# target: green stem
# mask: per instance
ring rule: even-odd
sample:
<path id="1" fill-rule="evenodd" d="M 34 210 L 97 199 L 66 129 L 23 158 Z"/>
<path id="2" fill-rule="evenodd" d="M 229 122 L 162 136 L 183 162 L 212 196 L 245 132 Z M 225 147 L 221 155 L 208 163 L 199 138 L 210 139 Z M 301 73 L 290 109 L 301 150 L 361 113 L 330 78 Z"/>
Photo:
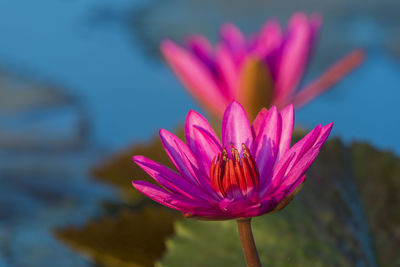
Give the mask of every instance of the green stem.
<path id="1" fill-rule="evenodd" d="M 245 219 L 241 219 L 237 220 L 239 234 L 243 250 L 244 255 L 247 265 L 247 267 L 261 267 L 260 259 L 259 258 L 254 240 L 251 228 L 251 220 L 252 219 L 249 218 Z"/>

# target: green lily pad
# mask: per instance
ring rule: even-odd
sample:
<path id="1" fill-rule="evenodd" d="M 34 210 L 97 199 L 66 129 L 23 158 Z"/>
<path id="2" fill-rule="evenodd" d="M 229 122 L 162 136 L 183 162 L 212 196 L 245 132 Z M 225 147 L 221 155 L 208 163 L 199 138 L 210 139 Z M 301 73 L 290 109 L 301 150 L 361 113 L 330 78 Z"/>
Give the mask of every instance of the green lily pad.
<path id="1" fill-rule="evenodd" d="M 161 257 L 165 249 L 164 240 L 173 233 L 173 222 L 182 217 L 179 213 L 162 207 L 153 206 L 133 211 L 129 210 L 125 210 L 114 216 L 107 216 L 100 219 L 89 221 L 84 227 L 68 227 L 56 230 L 55 234 L 61 240 L 74 249 L 93 261 L 104 266 L 111 266 L 116 267 L 129 266 L 133 267 L 144 266 L 153 266 L 155 261 Z"/>

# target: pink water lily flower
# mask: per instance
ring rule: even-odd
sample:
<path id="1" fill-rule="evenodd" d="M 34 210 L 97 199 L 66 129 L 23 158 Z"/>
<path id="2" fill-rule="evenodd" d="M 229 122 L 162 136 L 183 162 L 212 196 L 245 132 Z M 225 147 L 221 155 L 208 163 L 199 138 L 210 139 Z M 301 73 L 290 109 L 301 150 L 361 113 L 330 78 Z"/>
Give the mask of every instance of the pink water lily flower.
<path id="1" fill-rule="evenodd" d="M 317 79 L 300 90 L 298 88 L 313 52 L 322 21 L 321 16 L 314 14 L 309 17 L 299 11 L 291 17 L 284 33 L 279 22 L 273 19 L 267 21 L 256 35 L 247 37 L 233 24 L 224 24 L 221 28 L 219 41 L 214 48 L 205 37 L 198 35 L 190 36 L 185 48 L 181 47 L 169 40 L 162 41 L 161 52 L 169 65 L 188 91 L 209 111 L 220 118 L 228 104 L 235 100 L 242 104 L 250 116 L 255 116 L 260 108 L 275 105 L 280 109 L 293 102 L 296 109 L 308 102 L 340 80 L 363 61 L 364 55 L 362 51 L 356 50 L 337 62 Z M 250 111 L 256 105 L 254 112 Z M 262 102 L 258 105 L 254 102 Z"/>
<path id="2" fill-rule="evenodd" d="M 262 109 L 251 126 L 243 107 L 237 102 L 232 102 L 227 108 L 223 116 L 221 142 L 205 118 L 195 111 L 190 111 L 185 121 L 185 131 L 186 143 L 181 140 L 171 133 L 165 130 L 160 130 L 160 135 L 164 148 L 177 170 L 172 170 L 143 156 L 134 156 L 133 161 L 152 177 L 160 186 L 144 181 L 133 181 L 134 187 L 141 192 L 160 204 L 182 212 L 185 216 L 219 220 L 228 219 L 248 218 L 279 210 L 287 204 L 297 191 L 306 178 L 305 173 L 316 157 L 331 131 L 332 123 L 325 126 L 319 125 L 293 146 L 290 146 L 294 122 L 294 114 L 293 105 L 289 105 L 280 112 L 274 106 L 268 110 Z"/>

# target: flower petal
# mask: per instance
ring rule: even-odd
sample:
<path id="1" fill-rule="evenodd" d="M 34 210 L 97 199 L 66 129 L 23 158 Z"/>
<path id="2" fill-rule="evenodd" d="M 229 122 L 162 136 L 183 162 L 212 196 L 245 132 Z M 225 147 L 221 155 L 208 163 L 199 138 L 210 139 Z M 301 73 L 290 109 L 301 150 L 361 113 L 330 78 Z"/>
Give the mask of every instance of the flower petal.
<path id="1" fill-rule="evenodd" d="M 315 142 L 318 137 L 321 130 L 321 125 L 317 125 L 314 129 L 299 141 L 282 156 L 276 163 L 269 181 L 268 179 L 261 189 L 262 190 L 260 194 L 264 197 L 270 194 L 276 190 L 279 186 L 284 178 L 291 169 L 297 162 L 301 157 Z"/>
<path id="2" fill-rule="evenodd" d="M 245 37 L 241 31 L 234 24 L 228 23 L 224 23 L 226 24 L 223 24 L 220 31 L 220 35 L 222 43 L 226 45 L 231 51 L 234 51 L 243 48 L 245 43 Z"/>
<path id="3" fill-rule="evenodd" d="M 205 174 L 209 174 L 210 170 L 211 163 L 213 159 L 216 155 L 222 151 L 222 147 L 220 142 L 217 136 L 212 128 L 206 119 L 200 114 L 192 110 L 188 114 L 186 118 L 185 127 L 185 133 L 186 141 L 196 158 L 198 162 L 202 167 Z"/>
<path id="4" fill-rule="evenodd" d="M 231 54 L 228 50 L 226 46 L 222 45 L 219 45 L 216 50 L 216 70 L 219 75 L 220 80 L 220 84 L 222 92 L 228 100 L 228 101 L 232 101 L 238 98 L 239 92 L 238 93 L 239 88 L 238 84 L 239 68 L 235 63 L 234 59 Z"/>
<path id="5" fill-rule="evenodd" d="M 199 199 L 210 200 L 210 195 L 204 192 L 202 189 L 188 181 L 180 175 L 174 171 L 166 167 L 143 156 L 134 156 L 133 161 L 139 166 L 156 181 L 162 186 L 174 193 L 186 197 L 193 199 Z"/>
<path id="6" fill-rule="evenodd" d="M 222 115 L 225 108 L 229 103 L 221 93 L 213 77 L 213 75 L 207 67 L 199 59 L 178 46 L 171 41 L 166 40 L 161 43 L 161 51 L 167 62 L 184 85 L 187 90 L 196 98 L 209 110 L 218 116 Z"/>
<path id="7" fill-rule="evenodd" d="M 257 37 L 253 50 L 253 52 L 261 58 L 265 58 L 274 51 L 280 48 L 282 41 L 282 31 L 280 23 L 276 19 L 271 19 L 266 22 L 260 31 Z"/>
<path id="8" fill-rule="evenodd" d="M 260 184 L 262 187 L 269 177 L 273 169 L 275 162 L 279 149 L 279 142 L 281 127 L 277 109 L 274 105 L 268 112 L 260 129 L 258 136 L 256 136 L 255 141 L 253 145 L 253 153 L 259 170 L 260 176 Z"/>
<path id="9" fill-rule="evenodd" d="M 193 35 L 187 38 L 187 46 L 191 51 L 194 55 L 196 55 L 198 59 L 204 63 L 209 69 L 211 69 L 215 68 L 215 64 L 213 59 L 212 56 L 213 49 L 211 44 L 208 39 L 201 35 Z"/>
<path id="10" fill-rule="evenodd" d="M 193 110 L 190 110 L 186 118 L 185 123 L 185 135 L 186 141 L 191 150 L 195 153 L 196 153 L 196 138 L 194 134 L 195 127 L 196 128 L 200 128 L 210 136 L 216 143 L 220 144 L 217 136 L 207 120 L 199 113 Z"/>
<path id="11" fill-rule="evenodd" d="M 283 46 L 279 66 L 275 90 L 276 94 L 275 104 L 281 107 L 289 101 L 299 82 L 302 76 L 308 59 L 310 48 L 311 30 L 309 25 L 307 16 L 303 13 L 296 13 L 291 18 L 289 22 L 288 37 L 287 37 Z"/>
<path id="12" fill-rule="evenodd" d="M 264 211 L 270 213 L 268 214 L 274 213 L 282 209 L 288 204 L 290 203 L 290 202 L 299 191 L 301 189 L 302 185 L 305 181 L 306 175 L 304 175 L 298 179 L 292 186 L 286 189 L 281 191 L 277 191 L 273 194 L 272 195 L 268 195 L 263 201 L 263 202 L 268 204 L 268 208 Z"/>
<path id="13" fill-rule="evenodd" d="M 177 169 L 181 174 L 184 178 L 188 179 L 191 183 L 196 184 L 204 188 L 204 190 L 211 193 L 216 197 L 218 196 L 212 189 L 210 181 L 209 174 L 204 172 L 202 166 L 200 166 L 196 158 L 191 151 L 188 146 L 173 134 L 161 128 L 160 133 L 161 140 L 165 150 Z"/>
<path id="14" fill-rule="evenodd" d="M 264 195 L 268 195 L 276 191 L 283 191 L 290 187 L 301 177 L 302 177 L 314 161 L 322 147 L 328 137 L 333 125 L 332 123 L 331 123 L 323 127 L 318 130 L 318 126 L 311 132 L 305 137 L 301 140 L 306 139 L 302 143 L 302 147 L 297 149 L 291 149 L 287 152 L 283 158 L 288 154 L 293 155 L 291 154 L 296 153 L 286 170 L 284 177 L 281 176 L 281 172 L 278 176 L 278 172 L 283 164 L 279 167 L 281 160 L 278 164 L 276 168 L 277 172 L 275 169 L 271 186 Z M 317 137 L 315 139 L 315 133 L 318 133 Z"/>
<path id="15" fill-rule="evenodd" d="M 166 130 L 161 129 L 159 133 L 163 146 L 166 152 L 177 169 L 182 176 L 187 179 L 193 184 L 201 185 L 202 184 L 196 174 L 198 167 L 196 159 L 193 154 L 187 146 L 187 145 L 174 135 Z"/>
<path id="16" fill-rule="evenodd" d="M 196 210 L 197 209 L 203 207 L 204 202 L 192 200 L 184 197 L 178 196 L 148 182 L 144 181 L 133 181 L 132 183 L 134 187 L 142 193 L 150 198 L 155 201 L 163 205 L 177 210 L 184 211 Z M 208 205 L 204 207 L 209 207 Z"/>
<path id="17" fill-rule="evenodd" d="M 302 89 L 293 97 L 293 101 L 296 108 L 299 108 L 306 104 L 313 99 L 326 91 L 341 80 L 363 62 L 365 55 L 362 50 L 355 50 L 350 53 L 344 57 L 339 60 L 331 66 L 318 78 L 307 85 Z"/>
<path id="18" fill-rule="evenodd" d="M 196 140 L 196 156 L 199 162 L 203 167 L 204 173 L 210 176 L 211 164 L 214 157 L 221 153 L 222 149 L 221 145 L 218 139 L 216 139 L 212 136 L 206 131 L 202 128 L 195 126 L 194 133 Z"/>
<path id="19" fill-rule="evenodd" d="M 259 132 L 261 127 L 268 112 L 269 111 L 265 108 L 262 108 L 256 117 L 253 122 L 252 127 L 253 138 L 254 138 L 259 135 Z"/>
<path id="20" fill-rule="evenodd" d="M 250 148 L 253 140 L 250 125 L 245 111 L 241 105 L 238 102 L 234 101 L 227 108 L 224 114 L 222 122 L 222 143 L 223 147 L 227 149 L 229 156 L 230 154 L 230 148 L 232 144 L 240 153 L 242 150 L 242 144 L 244 144 Z"/>
<path id="21" fill-rule="evenodd" d="M 279 150 L 277 158 L 277 162 L 282 156 L 282 155 L 288 151 L 290 147 L 291 141 L 294 125 L 294 109 L 292 103 L 285 108 L 281 111 L 279 115 L 281 123 L 281 135 L 279 145 Z"/>

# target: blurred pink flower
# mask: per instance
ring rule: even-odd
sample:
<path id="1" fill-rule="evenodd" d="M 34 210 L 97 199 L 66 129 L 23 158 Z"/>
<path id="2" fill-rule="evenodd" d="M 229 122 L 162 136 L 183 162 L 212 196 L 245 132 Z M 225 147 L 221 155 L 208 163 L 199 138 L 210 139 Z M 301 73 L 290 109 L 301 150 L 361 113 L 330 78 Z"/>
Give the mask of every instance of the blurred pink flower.
<path id="1" fill-rule="evenodd" d="M 134 187 L 155 201 L 163 205 L 183 212 L 185 216 L 219 220 L 252 217 L 280 210 L 288 203 L 298 190 L 305 179 L 305 173 L 316 157 L 331 131 L 332 123 L 325 126 L 318 125 L 302 139 L 290 148 L 294 119 L 293 105 L 289 105 L 279 113 L 275 105 L 268 111 L 264 108 L 259 113 L 251 126 L 243 107 L 237 102 L 233 102 L 227 108 L 223 116 L 222 125 L 222 143 L 219 139 L 205 118 L 195 111 L 190 111 L 186 119 L 185 126 L 186 144 L 171 133 L 165 130 L 160 130 L 160 136 L 165 150 L 178 171 L 172 170 L 143 156 L 134 156 L 133 161 L 152 177 L 162 187 L 143 181 L 133 181 Z"/>
<path id="2" fill-rule="evenodd" d="M 336 63 L 319 78 L 301 90 L 297 90 L 313 51 L 319 30 L 323 20 L 317 13 L 308 17 L 303 13 L 297 12 L 290 19 L 286 30 L 283 34 L 280 24 L 275 20 L 268 20 L 259 32 L 254 36 L 246 38 L 237 27 L 231 24 L 223 24 L 220 33 L 220 40 L 214 48 L 205 37 L 198 35 L 190 36 L 186 48 L 181 47 L 169 40 L 162 41 L 161 51 L 168 63 L 185 87 L 202 105 L 216 116 L 221 117 L 226 107 L 231 101 L 236 100 L 242 104 L 250 116 L 255 116 L 260 107 L 276 105 L 280 109 L 293 102 L 296 109 L 308 102 L 337 82 L 362 62 L 364 55 L 362 51 L 357 49 Z M 254 93 L 248 91 L 259 90 L 248 84 L 248 72 L 255 61 L 262 63 L 252 72 L 266 77 L 255 77 L 263 90 L 270 90 L 261 94 L 264 102 L 253 112 L 249 112 L 249 109 L 254 109 L 254 101 L 260 101 L 260 92 Z"/>

